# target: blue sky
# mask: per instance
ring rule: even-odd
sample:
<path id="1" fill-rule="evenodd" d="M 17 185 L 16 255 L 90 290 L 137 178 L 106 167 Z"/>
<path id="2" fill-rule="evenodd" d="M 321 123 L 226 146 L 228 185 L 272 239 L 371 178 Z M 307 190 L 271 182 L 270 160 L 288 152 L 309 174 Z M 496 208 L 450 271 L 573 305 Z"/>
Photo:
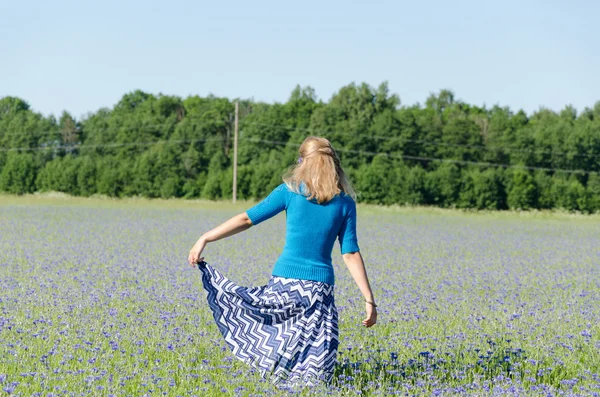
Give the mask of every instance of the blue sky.
<path id="1" fill-rule="evenodd" d="M 499 2 L 469 1 L 306 1 L 300 2 L 268 1 L 104 1 L 0 1 L 0 96 L 18 96 L 28 101 L 35 111 L 58 115 L 64 108 L 78 118 L 102 107 L 112 107 L 124 93 L 139 89 L 156 94 L 240 97 L 269 102 L 285 102 L 296 84 L 313 86 L 319 99 L 326 101 L 340 88 L 352 82 L 376 85 L 387 80 L 391 92 L 398 94 L 403 104 L 423 103 L 429 94 L 444 88 L 453 89 L 457 98 L 476 105 L 499 105 L 532 112 L 542 107 L 559 110 L 569 103 L 580 111 L 600 100 L 600 2 L 589 0 L 556 1 L 506 0 Z"/>

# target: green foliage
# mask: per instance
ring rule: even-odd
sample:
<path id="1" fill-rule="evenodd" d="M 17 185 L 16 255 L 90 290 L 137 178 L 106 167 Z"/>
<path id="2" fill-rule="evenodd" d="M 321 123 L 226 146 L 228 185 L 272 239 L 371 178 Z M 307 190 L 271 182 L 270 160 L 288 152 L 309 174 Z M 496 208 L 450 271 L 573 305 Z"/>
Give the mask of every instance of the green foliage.
<path id="1" fill-rule="evenodd" d="M 461 172 L 457 165 L 449 163 L 442 163 L 437 168 L 426 174 L 426 179 L 427 203 L 443 207 L 450 207 L 456 205 L 457 199 L 458 199 L 461 187 Z"/>
<path id="2" fill-rule="evenodd" d="M 426 203 L 426 199 L 427 193 L 425 184 L 426 182 L 426 172 L 423 168 L 416 166 L 409 169 L 405 176 L 401 181 L 403 185 L 401 203 L 405 203 L 411 205 L 421 205 Z"/>
<path id="3" fill-rule="evenodd" d="M 462 208 L 469 208 L 493 210 L 500 209 L 505 209 L 505 193 L 501 181 L 500 172 L 493 169 L 488 169 L 482 172 L 477 168 L 467 170 L 463 175 L 462 186 L 458 201 L 458 206 Z"/>
<path id="4" fill-rule="evenodd" d="M 220 190 L 222 199 L 232 199 L 233 189 L 232 183 L 233 175 L 233 170 L 234 169 L 231 168 L 221 171 L 220 176 Z"/>
<path id="5" fill-rule="evenodd" d="M 82 185 L 80 185 L 78 176 L 81 169 L 79 166 L 80 160 L 68 154 L 65 158 L 58 157 L 49 162 L 41 169 L 37 175 L 36 184 L 38 190 L 43 192 L 46 191 L 58 191 L 78 195 L 81 189 Z M 82 178 L 83 188 L 88 189 L 89 185 L 89 181 L 84 181 Z"/>
<path id="6" fill-rule="evenodd" d="M 360 198 L 363 201 L 379 204 L 391 204 L 387 190 L 394 175 L 394 171 L 390 159 L 384 155 L 376 155 L 371 164 L 365 164 L 360 167 L 358 171 L 358 179 L 356 187 L 361 193 Z"/>
<path id="7" fill-rule="evenodd" d="M 34 192 L 34 186 L 36 171 L 36 167 L 33 155 L 28 153 L 18 153 L 12 152 L 8 154 L 7 159 L 0 173 L 0 190 L 3 191 L 15 194 L 22 194 Z"/>
<path id="8" fill-rule="evenodd" d="M 586 188 L 588 200 L 588 208 L 590 212 L 600 212 L 600 175 L 597 173 L 591 173 L 588 179 Z"/>
<path id="9" fill-rule="evenodd" d="M 552 185 L 552 189 L 553 197 L 555 197 L 555 207 L 566 210 L 576 210 L 578 206 L 577 203 L 577 193 L 578 188 L 576 186 L 572 186 L 568 178 L 564 175 L 559 174 L 555 174 L 552 178 L 553 182 Z"/>
<path id="10" fill-rule="evenodd" d="M 509 177 L 509 182 L 507 187 L 508 191 L 507 204 L 510 209 L 519 209 L 526 210 L 534 207 L 536 199 L 536 188 L 534 180 L 530 173 L 524 170 L 516 169 Z"/>
<path id="11" fill-rule="evenodd" d="M 227 173 L 224 173 L 228 160 L 226 156 L 221 151 L 217 151 L 211 159 L 209 167 L 208 177 L 203 187 L 202 193 L 202 197 L 207 199 L 214 200 L 227 197 L 228 191 L 231 195 L 232 186 L 228 189 L 225 187 L 227 182 L 232 183 L 232 176 L 229 177 L 227 181 L 223 180 Z"/>
<path id="12" fill-rule="evenodd" d="M 557 204 L 558 207 L 571 211 L 577 211 L 588 212 L 588 200 L 585 188 L 582 183 L 572 176 L 570 179 L 562 178 L 558 178 L 560 182 L 557 184 L 559 193 Z"/>
<path id="13" fill-rule="evenodd" d="M 97 193 L 111 197 L 120 197 L 123 193 L 128 173 L 128 169 L 132 164 L 128 161 L 121 161 L 113 156 L 105 156 L 98 165 L 97 180 Z"/>
<path id="14" fill-rule="evenodd" d="M 133 182 L 130 193 L 152 197 L 160 197 L 164 198 L 175 197 L 179 197 L 181 193 L 181 182 L 178 170 L 174 165 L 179 164 L 178 159 L 178 154 L 173 145 L 164 142 L 154 145 L 137 158 L 132 172 Z"/>
<path id="15" fill-rule="evenodd" d="M 556 192 L 554 186 L 554 181 L 551 175 L 543 171 L 534 171 L 534 181 L 536 185 L 537 191 L 537 209 L 549 209 L 555 207 L 556 199 Z"/>
<path id="16" fill-rule="evenodd" d="M 286 103 L 269 104 L 245 100 L 239 101 L 240 113 L 238 159 L 238 198 L 259 200 L 281 181 L 281 174 L 297 160 L 299 143 L 309 135 L 325 136 L 338 151 L 344 168 L 355 185 L 359 201 L 383 205 L 402 204 L 484 209 L 539 209 L 562 208 L 569 211 L 600 212 L 600 102 L 578 114 L 570 105 L 559 112 L 541 109 L 531 115 L 497 106 L 487 109 L 461 102 L 450 89 L 431 94 L 423 105 L 400 106 L 399 96 L 390 93 L 387 82 L 375 87 L 353 83 L 343 87 L 327 102 L 319 101 L 311 87 L 295 87 Z M 155 95 L 138 90 L 124 95 L 113 108 L 103 108 L 78 121 L 65 110 L 58 119 L 34 112 L 26 101 L 15 97 L 0 98 L 0 190 L 17 194 L 51 190 L 85 196 L 99 194 L 114 197 L 130 196 L 228 199 L 232 197 L 234 101 L 224 98 L 191 96 L 184 99 L 175 96 Z M 576 173 L 556 173 L 555 169 L 581 170 Z M 524 167 L 551 169 L 533 171 Z"/>
<path id="17" fill-rule="evenodd" d="M 97 192 L 96 182 L 97 174 L 97 170 L 95 162 L 92 158 L 88 156 L 83 156 L 80 161 L 80 165 L 77 176 L 77 182 L 79 189 L 79 193 L 83 196 L 90 196 Z"/>
<path id="18" fill-rule="evenodd" d="M 189 179 L 184 183 L 182 187 L 182 191 L 183 197 L 187 199 L 200 197 L 204 186 L 206 182 L 207 176 L 206 172 L 200 172 L 196 178 L 197 179 Z"/>

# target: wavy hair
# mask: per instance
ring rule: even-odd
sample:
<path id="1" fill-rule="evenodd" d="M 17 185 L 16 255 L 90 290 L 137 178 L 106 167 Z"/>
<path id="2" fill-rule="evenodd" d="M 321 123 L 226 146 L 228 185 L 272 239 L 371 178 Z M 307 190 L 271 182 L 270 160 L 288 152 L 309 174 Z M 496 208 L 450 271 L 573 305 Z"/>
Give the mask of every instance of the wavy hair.
<path id="1" fill-rule="evenodd" d="M 300 184 L 304 183 L 304 190 L 303 194 L 307 195 L 308 200 L 316 199 L 319 204 L 327 202 L 342 192 L 347 193 L 352 199 L 356 200 L 356 194 L 349 180 L 341 166 L 339 158 L 331 144 L 326 138 L 310 136 L 304 140 L 299 149 L 300 156 L 298 163 L 289 168 L 282 178 L 284 182 L 293 192 L 300 193 Z"/>

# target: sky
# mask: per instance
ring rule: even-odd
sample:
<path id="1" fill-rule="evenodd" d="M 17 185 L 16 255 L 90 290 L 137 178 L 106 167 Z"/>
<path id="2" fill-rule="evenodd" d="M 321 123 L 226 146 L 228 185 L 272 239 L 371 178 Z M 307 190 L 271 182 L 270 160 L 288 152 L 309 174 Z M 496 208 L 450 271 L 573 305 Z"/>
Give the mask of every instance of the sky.
<path id="1" fill-rule="evenodd" d="M 515 111 L 522 109 L 529 114 L 543 107 L 558 111 L 570 104 L 580 111 L 600 101 L 600 2 L 596 0 L 410 1 L 250 1 L 114 0 L 92 1 L 28 1 L 0 0 L 0 97 L 17 96 L 27 101 L 36 112 L 58 115 L 65 109 L 78 119 L 103 107 L 112 108 L 125 93 L 139 89 L 153 94 L 176 95 L 184 98 L 190 95 L 251 99 L 270 103 L 287 101 L 296 84 L 313 87 L 318 98 L 326 102 L 342 87 L 351 83 L 366 83 L 374 87 L 387 80 L 391 92 L 399 96 L 403 105 L 423 104 L 430 94 L 443 89 L 453 89 L 456 99 L 480 106 L 507 106 Z"/>

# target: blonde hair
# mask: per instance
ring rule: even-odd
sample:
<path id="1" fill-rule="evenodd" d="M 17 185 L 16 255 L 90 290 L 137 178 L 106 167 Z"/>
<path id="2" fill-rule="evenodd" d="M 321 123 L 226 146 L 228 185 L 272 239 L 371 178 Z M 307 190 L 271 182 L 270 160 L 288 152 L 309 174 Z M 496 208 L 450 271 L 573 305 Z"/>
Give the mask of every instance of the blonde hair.
<path id="1" fill-rule="evenodd" d="M 341 166 L 339 158 L 328 139 L 313 136 L 309 136 L 304 140 L 299 149 L 300 157 L 297 164 L 289 168 L 282 178 L 285 183 L 293 192 L 300 193 L 300 186 L 303 181 L 304 189 L 308 200 L 316 199 L 319 204 L 329 201 L 342 192 L 347 193 L 352 199 L 356 200 L 356 194 Z"/>

